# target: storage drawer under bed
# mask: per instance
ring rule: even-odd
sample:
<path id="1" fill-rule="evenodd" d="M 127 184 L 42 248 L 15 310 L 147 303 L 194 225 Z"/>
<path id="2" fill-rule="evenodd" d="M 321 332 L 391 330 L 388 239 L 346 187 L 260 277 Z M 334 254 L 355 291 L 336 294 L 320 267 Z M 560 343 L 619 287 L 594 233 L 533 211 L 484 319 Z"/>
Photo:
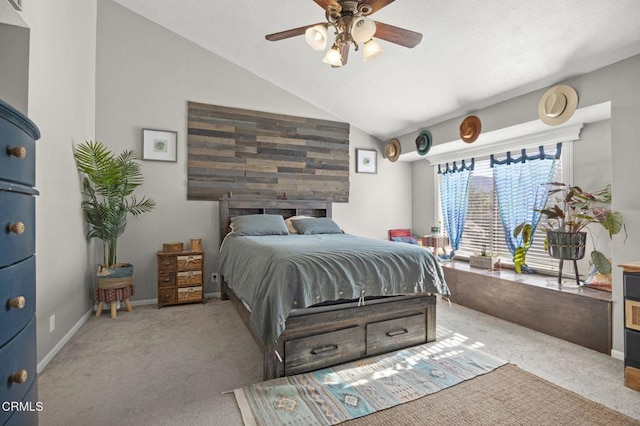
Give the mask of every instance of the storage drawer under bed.
<path id="1" fill-rule="evenodd" d="M 424 312 L 419 314 L 366 324 L 366 355 L 371 356 L 415 345 L 421 344 L 426 342 L 426 317 Z"/>
<path id="2" fill-rule="evenodd" d="M 363 357 L 366 351 L 365 331 L 363 327 L 355 326 L 336 331 L 285 341 L 285 375 L 291 375 L 343 363 Z"/>

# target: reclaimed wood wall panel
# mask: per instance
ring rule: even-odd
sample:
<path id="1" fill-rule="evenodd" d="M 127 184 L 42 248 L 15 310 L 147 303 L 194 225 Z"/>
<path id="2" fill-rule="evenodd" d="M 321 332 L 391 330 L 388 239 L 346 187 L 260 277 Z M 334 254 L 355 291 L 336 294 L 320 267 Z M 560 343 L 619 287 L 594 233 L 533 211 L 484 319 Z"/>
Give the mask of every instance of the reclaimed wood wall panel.
<path id="1" fill-rule="evenodd" d="M 187 139 L 188 171 L 188 191 L 187 196 L 189 200 L 218 200 L 232 191 L 234 197 L 262 199 L 281 199 L 284 193 L 289 199 L 349 202 L 349 124 L 338 122 L 188 102 L 188 135 Z"/>

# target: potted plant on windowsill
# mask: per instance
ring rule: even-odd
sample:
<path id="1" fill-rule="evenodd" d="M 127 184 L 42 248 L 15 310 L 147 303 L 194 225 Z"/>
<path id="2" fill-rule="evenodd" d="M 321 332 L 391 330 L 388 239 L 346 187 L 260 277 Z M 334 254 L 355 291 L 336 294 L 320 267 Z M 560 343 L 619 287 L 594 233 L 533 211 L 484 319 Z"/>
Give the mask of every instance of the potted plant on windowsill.
<path id="1" fill-rule="evenodd" d="M 139 201 L 135 196 L 133 191 L 143 183 L 143 175 L 133 150 L 125 150 L 117 156 L 102 143 L 95 141 L 87 141 L 77 146 L 74 151 L 77 168 L 82 177 L 82 190 L 83 200 L 81 206 L 88 225 L 87 239 L 96 238 L 102 240 L 103 255 L 102 264 L 98 266 L 98 288 L 119 288 L 132 284 L 133 266 L 126 263 L 117 263 L 117 240 L 125 232 L 128 214 L 135 216 L 153 210 L 156 204 L 154 200 L 143 196 Z"/>
<path id="2" fill-rule="evenodd" d="M 623 219 L 620 212 L 614 211 L 606 206 L 611 203 L 611 185 L 592 193 L 584 191 L 579 187 L 556 182 L 551 182 L 549 196 L 556 196 L 556 203 L 550 207 L 536 211 L 541 213 L 545 222 L 542 229 L 546 229 L 545 248 L 552 257 L 562 260 L 577 260 L 584 257 L 587 234 L 591 231 L 588 226 L 592 224 L 599 224 L 608 232 L 610 237 L 620 232 L 624 227 Z M 595 248 L 595 240 L 590 233 L 594 247 L 591 253 L 591 259 L 597 271 L 603 274 L 611 273 L 611 262 L 603 253 Z M 523 243 L 526 247 L 530 242 L 531 225 L 523 222 L 514 231 L 514 236 L 523 233 Z"/>

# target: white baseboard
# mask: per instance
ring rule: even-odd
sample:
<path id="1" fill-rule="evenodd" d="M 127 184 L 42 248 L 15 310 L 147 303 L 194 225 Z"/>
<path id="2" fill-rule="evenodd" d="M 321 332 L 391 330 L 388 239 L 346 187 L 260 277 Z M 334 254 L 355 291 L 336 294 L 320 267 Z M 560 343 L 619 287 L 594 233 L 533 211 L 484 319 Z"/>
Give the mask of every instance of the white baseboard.
<path id="1" fill-rule="evenodd" d="M 616 359 L 623 360 L 624 360 L 624 352 L 619 351 L 611 349 L 611 357 Z"/>
<path id="2" fill-rule="evenodd" d="M 73 336 L 78 330 L 87 320 L 92 314 L 92 310 L 88 310 L 79 320 L 64 336 L 54 347 L 37 365 L 37 374 L 41 373 L 48 364 L 54 357 L 62 348 Z"/>

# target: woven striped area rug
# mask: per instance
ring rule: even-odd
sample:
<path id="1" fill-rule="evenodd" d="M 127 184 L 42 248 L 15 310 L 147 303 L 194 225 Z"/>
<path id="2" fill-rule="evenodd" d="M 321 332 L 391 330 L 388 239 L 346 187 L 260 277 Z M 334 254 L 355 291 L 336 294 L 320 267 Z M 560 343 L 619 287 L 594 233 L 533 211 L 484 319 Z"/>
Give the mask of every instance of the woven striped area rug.
<path id="1" fill-rule="evenodd" d="M 448 339 L 313 372 L 256 383 L 233 391 L 240 408 L 245 425 L 332 425 L 363 416 L 423 397 L 477 376 L 490 372 L 507 363 L 465 344 L 455 336 Z"/>

